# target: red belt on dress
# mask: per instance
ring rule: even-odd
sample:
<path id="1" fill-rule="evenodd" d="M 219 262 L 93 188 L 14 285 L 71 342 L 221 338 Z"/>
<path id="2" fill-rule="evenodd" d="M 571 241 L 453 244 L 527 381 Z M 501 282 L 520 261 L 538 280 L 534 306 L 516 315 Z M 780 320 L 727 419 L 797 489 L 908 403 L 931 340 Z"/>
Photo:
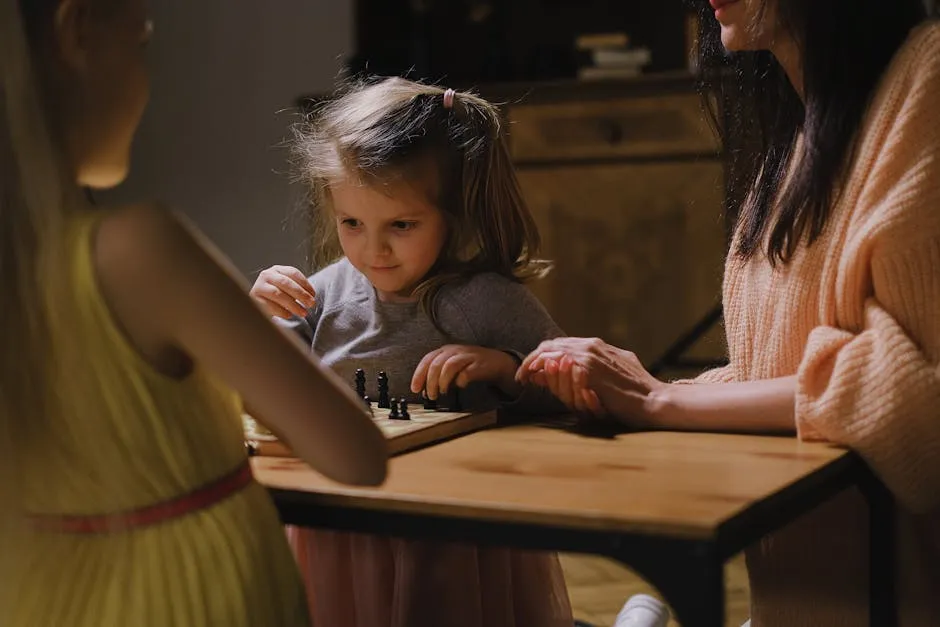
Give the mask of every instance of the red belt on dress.
<path id="1" fill-rule="evenodd" d="M 32 528 L 42 531 L 85 534 L 131 530 L 156 524 L 177 518 L 209 507 L 223 500 L 244 488 L 252 481 L 252 472 L 248 460 L 230 473 L 189 493 L 164 502 L 128 511 L 109 514 L 85 515 L 53 515 L 39 514 L 29 515 Z"/>

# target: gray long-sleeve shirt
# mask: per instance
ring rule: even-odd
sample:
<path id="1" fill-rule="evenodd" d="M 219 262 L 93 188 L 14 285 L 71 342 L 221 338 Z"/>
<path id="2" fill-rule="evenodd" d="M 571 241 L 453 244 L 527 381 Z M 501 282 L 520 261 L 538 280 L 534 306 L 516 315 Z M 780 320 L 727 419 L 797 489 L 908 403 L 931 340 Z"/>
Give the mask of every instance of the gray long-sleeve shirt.
<path id="1" fill-rule="evenodd" d="M 356 369 L 362 368 L 366 374 L 366 392 L 373 400 L 378 398 L 376 374 L 385 370 L 389 379 L 389 392 L 392 397 L 406 397 L 410 403 L 421 403 L 420 398 L 410 392 L 411 378 L 420 360 L 428 353 L 448 343 L 466 344 L 504 350 L 520 359 L 544 340 L 564 335 L 540 303 L 525 286 L 494 273 L 479 274 L 464 282 L 446 286 L 439 292 L 435 306 L 439 325 L 447 335 L 438 330 L 416 302 L 398 303 L 380 301 L 372 285 L 345 258 L 309 277 L 316 292 L 316 304 L 303 320 L 295 318 L 288 323 L 311 344 L 313 352 L 353 387 Z M 459 392 L 464 410 L 481 411 L 501 406 L 514 413 L 550 413 L 562 410 L 562 404 L 541 389 L 527 389 L 517 399 L 508 399 L 490 384 L 474 383 Z"/>

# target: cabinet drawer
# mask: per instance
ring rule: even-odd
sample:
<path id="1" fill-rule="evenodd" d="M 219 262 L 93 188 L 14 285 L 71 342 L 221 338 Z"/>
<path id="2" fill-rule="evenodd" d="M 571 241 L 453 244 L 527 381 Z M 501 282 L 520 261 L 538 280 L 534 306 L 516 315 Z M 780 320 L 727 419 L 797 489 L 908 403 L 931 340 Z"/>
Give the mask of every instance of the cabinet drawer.
<path id="1" fill-rule="evenodd" d="M 709 125 L 699 96 L 695 94 L 670 95 L 589 102 L 514 106 L 509 109 L 511 147 L 514 160 L 524 162 L 568 160 L 619 157 L 665 157 L 717 153 L 718 142 Z"/>

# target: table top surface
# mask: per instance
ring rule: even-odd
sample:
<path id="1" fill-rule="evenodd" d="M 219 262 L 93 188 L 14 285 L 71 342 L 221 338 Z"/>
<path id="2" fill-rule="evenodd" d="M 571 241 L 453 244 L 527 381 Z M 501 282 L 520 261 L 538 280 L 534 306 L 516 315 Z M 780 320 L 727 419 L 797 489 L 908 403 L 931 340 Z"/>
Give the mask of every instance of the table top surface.
<path id="1" fill-rule="evenodd" d="M 291 499 L 322 507 L 337 506 L 406 513 L 623 533 L 636 533 L 687 538 L 714 538 L 723 524 L 743 516 L 784 490 L 810 490 L 814 481 L 846 461 L 848 450 L 822 443 L 808 443 L 789 437 L 670 432 L 643 432 L 585 435 L 563 422 L 505 426 L 481 431 L 392 458 L 387 482 L 379 488 L 350 487 L 330 481 L 296 459 L 255 457 L 252 461 L 256 479 L 271 489 L 291 491 Z"/>

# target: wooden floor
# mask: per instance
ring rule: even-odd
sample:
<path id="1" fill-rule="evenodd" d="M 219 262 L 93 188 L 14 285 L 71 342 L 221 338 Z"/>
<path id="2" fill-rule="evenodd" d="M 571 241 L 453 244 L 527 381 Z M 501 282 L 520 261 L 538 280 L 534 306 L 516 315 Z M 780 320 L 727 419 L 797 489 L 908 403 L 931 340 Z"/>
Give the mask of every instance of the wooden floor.
<path id="1" fill-rule="evenodd" d="M 592 556 L 563 554 L 561 560 L 565 573 L 569 594 L 576 618 L 598 627 L 611 627 L 624 602 L 633 594 L 644 593 L 662 598 L 660 594 L 631 571 L 611 560 Z M 739 627 L 747 620 L 749 596 L 744 560 L 742 555 L 729 562 L 725 569 L 726 591 L 726 627 Z M 679 623 L 674 620 L 668 626 L 678 627 Z"/>

